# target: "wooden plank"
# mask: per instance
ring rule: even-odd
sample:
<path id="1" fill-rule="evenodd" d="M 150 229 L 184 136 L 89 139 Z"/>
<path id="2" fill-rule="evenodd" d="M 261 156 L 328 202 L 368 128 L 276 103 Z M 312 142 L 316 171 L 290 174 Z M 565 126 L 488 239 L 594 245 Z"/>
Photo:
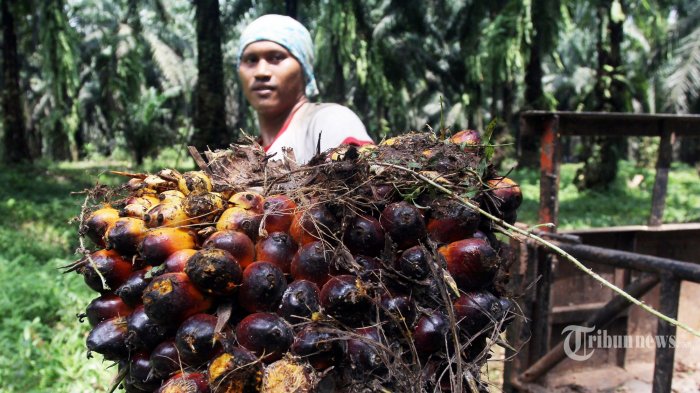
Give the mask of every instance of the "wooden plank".
<path id="1" fill-rule="evenodd" d="M 649 225 L 653 226 L 657 226 L 662 224 L 668 181 L 668 174 L 672 161 L 672 149 L 674 138 L 674 133 L 665 129 L 662 134 L 656 166 L 656 173 L 652 196 L 651 214 L 649 220 Z"/>
<path id="2" fill-rule="evenodd" d="M 700 230 L 700 223 L 674 223 L 672 224 L 664 224 L 657 226 L 639 225 L 619 226 L 595 228 L 590 228 L 570 230 L 562 230 L 561 233 L 565 234 L 582 235 L 600 233 L 638 232 L 660 232 L 683 231 L 693 231 Z"/>
<path id="3" fill-rule="evenodd" d="M 584 321 L 606 304 L 603 302 L 595 302 L 591 303 L 578 304 L 563 306 L 553 306 L 551 312 L 551 319 L 553 324 L 561 324 Z"/>
<path id="4" fill-rule="evenodd" d="M 558 116 L 562 135 L 583 135 L 622 136 L 660 136 L 664 130 L 673 130 L 677 135 L 690 136 L 700 136 L 700 115 L 646 114 L 599 112 L 565 112 L 527 111 L 521 115 L 526 124 L 536 124 L 543 119 L 553 116 Z"/>
<path id="5" fill-rule="evenodd" d="M 540 136 L 541 140 L 540 151 L 540 195 L 539 218 L 539 223 L 552 223 L 556 226 L 558 222 L 558 197 L 560 166 L 559 154 L 558 119 L 555 115 L 544 120 L 541 125 Z M 542 231 L 553 231 L 551 228 L 543 227 Z"/>
<path id="6" fill-rule="evenodd" d="M 655 356 L 654 376 L 652 387 L 652 393 L 662 393 L 671 392 L 671 388 L 674 368 L 675 348 L 669 345 L 664 346 L 657 346 Z M 660 312 L 672 318 L 677 318 L 680 292 L 681 285 L 681 281 L 669 276 L 664 276 L 661 280 L 660 292 L 661 292 Z M 664 321 L 658 320 L 657 337 L 667 339 L 676 337 L 676 327 Z"/>

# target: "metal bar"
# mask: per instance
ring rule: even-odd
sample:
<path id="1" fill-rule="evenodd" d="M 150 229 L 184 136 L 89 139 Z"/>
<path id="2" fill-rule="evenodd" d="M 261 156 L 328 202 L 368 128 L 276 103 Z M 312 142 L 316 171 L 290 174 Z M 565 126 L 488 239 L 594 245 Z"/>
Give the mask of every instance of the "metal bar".
<path id="1" fill-rule="evenodd" d="M 670 345 L 667 341 L 665 345 L 657 345 L 655 356 L 655 361 L 652 393 L 662 393 L 671 392 L 674 365 L 675 349 L 674 345 Z M 677 319 L 681 282 L 670 275 L 662 277 L 661 282 L 660 295 L 661 295 L 659 311 L 664 314 L 672 318 Z M 664 321 L 658 320 L 657 339 L 661 340 L 668 340 L 675 337 L 676 333 L 676 326 Z"/>
<path id="2" fill-rule="evenodd" d="M 585 245 L 572 244 L 568 243 L 556 243 L 560 248 L 570 254 L 579 259 L 601 264 L 610 265 L 617 267 L 649 272 L 657 274 L 671 274 L 674 278 L 696 282 L 700 283 L 700 265 L 692 263 L 630 252 Z"/>
<path id="3" fill-rule="evenodd" d="M 522 382 L 533 382 L 539 378 L 552 368 L 562 361 L 566 356 L 564 348 L 564 342 L 562 341 L 538 360 L 521 375 Z M 592 327 L 605 328 L 608 324 L 614 320 L 614 317 L 622 312 L 632 304 L 620 295 L 617 295 L 601 308 L 582 325 L 586 327 Z M 625 287 L 625 291 L 634 297 L 639 298 L 653 288 L 659 281 L 658 275 L 642 277 Z"/>
<path id="4" fill-rule="evenodd" d="M 673 130 L 677 135 L 690 136 L 700 136 L 700 116 L 696 115 L 648 114 L 618 113 L 588 112 L 565 112 L 528 111 L 520 114 L 527 126 L 531 124 L 536 124 L 541 120 L 555 115 L 559 116 L 561 132 L 562 135 L 588 135 L 617 136 L 660 136 L 665 128 Z"/>
<path id="5" fill-rule="evenodd" d="M 662 133 L 661 138 L 656 166 L 656 170 L 655 181 L 653 189 L 651 211 L 650 217 L 648 222 L 650 226 L 658 226 L 662 224 L 666 197 L 669 171 L 672 161 L 672 148 L 674 140 L 674 133 L 665 129 Z"/>

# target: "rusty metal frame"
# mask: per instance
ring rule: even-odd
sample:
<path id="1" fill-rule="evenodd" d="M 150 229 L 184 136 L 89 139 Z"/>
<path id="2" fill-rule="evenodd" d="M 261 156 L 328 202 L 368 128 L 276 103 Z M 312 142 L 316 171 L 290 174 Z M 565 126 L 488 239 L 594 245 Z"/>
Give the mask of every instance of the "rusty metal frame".
<path id="1" fill-rule="evenodd" d="M 521 114 L 521 126 L 540 136 L 540 198 L 539 217 L 540 223 L 558 223 L 558 196 L 560 159 L 559 139 L 561 135 L 657 136 L 661 138 L 649 225 L 660 225 L 663 214 L 669 170 L 672 159 L 671 146 L 676 135 L 700 136 L 700 116 L 655 115 L 641 114 L 554 112 L 532 111 Z M 520 391 L 542 391 L 540 386 L 532 384 L 564 358 L 562 345 L 549 349 L 548 339 L 551 322 L 550 308 L 552 264 L 556 262 L 548 251 L 528 244 L 525 248 L 526 258 L 521 258 L 521 267 L 514 277 L 518 285 L 540 278 L 535 294 L 526 294 L 523 300 L 532 304 L 531 308 L 526 304 L 523 309 L 531 324 L 532 338 L 527 342 L 519 323 L 508 330 L 508 340 L 524 351 L 514 356 L 515 364 L 505 367 L 503 390 L 507 392 Z M 685 280 L 700 282 L 700 266 L 676 260 L 573 243 L 565 239 L 557 239 L 564 250 L 583 260 L 651 273 L 628 285 L 625 289 L 635 297 L 641 297 L 660 282 L 661 286 L 660 312 L 675 318 L 677 316 L 681 281 Z M 653 393 L 670 392 L 675 350 L 671 347 L 656 349 L 653 386 Z M 631 304 L 617 295 L 585 322 L 599 327 L 608 323 Z M 676 327 L 659 320 L 657 331 L 659 335 L 675 335 Z M 551 235 L 556 236 L 553 228 Z"/>

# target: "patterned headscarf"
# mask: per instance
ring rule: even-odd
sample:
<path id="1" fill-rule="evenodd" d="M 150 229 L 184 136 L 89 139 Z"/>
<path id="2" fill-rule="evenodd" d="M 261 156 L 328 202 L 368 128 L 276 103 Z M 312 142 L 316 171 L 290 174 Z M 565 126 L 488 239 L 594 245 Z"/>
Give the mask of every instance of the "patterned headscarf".
<path id="1" fill-rule="evenodd" d="M 300 23 L 291 17 L 280 15 L 271 14 L 262 16 L 249 24 L 241 35 L 238 54 L 238 64 L 240 65 L 242 54 L 244 50 L 249 44 L 259 41 L 272 41 L 286 48 L 301 65 L 304 72 L 306 81 L 305 92 L 307 97 L 311 97 L 318 94 L 318 90 L 313 70 L 314 54 L 313 45 L 309 31 Z"/>

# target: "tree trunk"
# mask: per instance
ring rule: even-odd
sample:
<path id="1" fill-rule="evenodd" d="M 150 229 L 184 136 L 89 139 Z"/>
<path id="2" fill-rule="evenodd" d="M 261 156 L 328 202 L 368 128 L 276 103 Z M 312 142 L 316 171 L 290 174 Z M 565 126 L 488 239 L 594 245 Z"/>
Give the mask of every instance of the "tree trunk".
<path id="1" fill-rule="evenodd" d="M 619 79 L 624 76 L 621 69 L 622 62 L 621 51 L 621 46 L 624 35 L 623 30 L 623 20 L 617 20 L 612 17 L 611 11 L 613 2 L 609 1 L 605 6 L 601 6 L 598 11 L 599 23 L 599 32 L 597 45 L 598 61 L 596 88 L 596 111 L 615 112 L 625 111 L 628 100 L 624 84 Z M 574 182 L 579 189 L 606 188 L 615 180 L 618 169 L 618 162 L 626 148 L 624 139 L 619 137 L 602 137 L 594 137 L 584 148 L 584 155 L 586 159 L 583 167 L 578 170 Z M 619 5 L 624 6 L 622 0 Z"/>
<path id="2" fill-rule="evenodd" d="M 524 110 L 546 110 L 550 109 L 546 105 L 542 81 L 543 76 L 542 61 L 542 39 L 543 23 L 552 23 L 549 21 L 545 21 L 538 9 L 537 0 L 531 3 L 531 12 L 533 16 L 533 34 L 530 47 L 529 56 L 525 72 L 525 90 L 524 94 L 525 100 L 523 107 Z M 518 161 L 520 166 L 533 168 L 539 166 L 538 141 L 538 135 L 523 132 L 523 130 L 519 130 L 519 134 L 517 139 Z"/>
<path id="3" fill-rule="evenodd" d="M 202 149 L 208 146 L 213 148 L 227 146 L 232 139 L 226 130 L 225 111 L 225 97 L 223 71 L 223 60 L 221 47 L 222 39 L 219 4 L 217 0 L 195 0 L 195 10 L 198 57 L 197 61 L 198 69 L 198 77 L 197 84 L 194 90 L 194 123 L 195 131 L 191 143 L 198 148 Z"/>
<path id="4" fill-rule="evenodd" d="M 4 160 L 8 163 L 17 163 L 31 161 L 25 127 L 24 115 L 21 102 L 19 66 L 19 58 L 17 48 L 17 38 L 15 33 L 14 20 L 9 4 L 10 0 L 1 0 L 1 16 L 3 28 L 3 43 L 2 50 L 4 87 L 2 97 L 2 112 L 4 132 Z"/>
<path id="5" fill-rule="evenodd" d="M 295 0 L 285 0 L 285 11 L 286 15 L 291 17 L 295 19 L 297 19 L 297 1 Z"/>

